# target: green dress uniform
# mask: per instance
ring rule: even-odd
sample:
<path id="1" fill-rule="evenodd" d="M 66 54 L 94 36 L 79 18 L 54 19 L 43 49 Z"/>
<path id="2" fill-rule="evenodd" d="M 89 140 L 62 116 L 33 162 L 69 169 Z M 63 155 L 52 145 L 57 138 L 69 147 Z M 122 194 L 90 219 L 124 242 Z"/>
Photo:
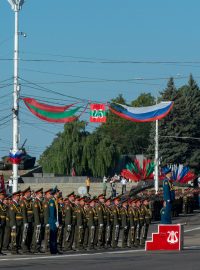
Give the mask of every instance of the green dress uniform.
<path id="1" fill-rule="evenodd" d="M 85 224 L 86 218 L 84 208 L 79 205 L 78 205 L 75 210 L 76 218 L 75 235 L 75 248 L 76 250 L 80 250 L 83 249 L 83 245 Z"/>
<path id="2" fill-rule="evenodd" d="M 34 224 L 33 237 L 32 246 L 32 250 L 34 253 L 43 252 L 41 251 L 42 233 L 42 229 L 44 222 L 44 218 L 43 203 L 41 199 L 36 198 L 33 205 Z"/>
<path id="3" fill-rule="evenodd" d="M 64 222 L 64 235 L 63 239 L 64 251 L 68 251 L 73 249 L 72 248 L 74 237 L 75 225 L 75 221 L 74 208 L 73 208 L 71 203 L 70 203 L 66 205 L 65 204 L 64 211 L 65 215 Z"/>
<path id="4" fill-rule="evenodd" d="M 60 250 L 61 251 L 63 247 L 63 241 L 64 227 L 65 213 L 64 208 L 64 204 L 58 203 L 58 220 L 59 224 L 57 234 L 57 246 L 58 250 Z"/>
<path id="5" fill-rule="evenodd" d="M 105 218 L 106 220 L 105 206 L 101 203 L 99 202 L 95 209 L 97 214 L 97 226 L 95 243 L 98 248 L 102 248 L 104 246 L 105 242 L 104 243 L 105 237 Z"/>
<path id="6" fill-rule="evenodd" d="M 87 228 L 85 232 L 85 241 L 84 245 L 87 250 L 95 249 L 94 248 L 95 234 L 97 222 L 97 215 L 96 211 L 94 207 L 89 206 L 86 213 L 86 228 Z"/>
<path id="7" fill-rule="evenodd" d="M 144 230 L 144 233 L 142 241 L 142 245 L 144 245 L 146 240 L 147 240 L 148 230 L 151 223 L 152 215 L 151 208 L 150 210 L 149 206 L 143 205 L 144 210 L 145 214 Z"/>
<path id="8" fill-rule="evenodd" d="M 2 254 L 3 242 L 5 233 L 6 221 L 6 214 L 7 208 L 3 203 L 1 199 L 0 201 L 0 254 Z"/>
<path id="9" fill-rule="evenodd" d="M 4 250 L 8 250 L 9 248 L 10 240 L 11 232 L 9 218 L 9 206 L 5 204 L 4 203 L 4 207 L 6 211 L 6 220 L 4 233 L 3 248 Z"/>
<path id="10" fill-rule="evenodd" d="M 138 219 L 138 221 L 136 229 L 136 245 L 141 245 L 141 240 L 144 234 L 144 217 L 145 219 L 144 215 L 145 215 L 143 208 L 140 206 L 141 207 L 137 207 Z"/>
<path id="11" fill-rule="evenodd" d="M 44 222 L 44 251 L 46 252 L 50 252 L 49 242 L 50 238 L 50 234 L 49 219 L 49 200 L 47 199 L 46 198 L 43 202 L 43 206 Z"/>
<path id="12" fill-rule="evenodd" d="M 129 235 L 129 243 L 130 247 L 134 247 L 135 245 L 136 233 L 136 229 L 138 221 L 138 214 L 135 208 L 135 207 L 130 206 L 128 210 L 130 224 Z"/>
<path id="13" fill-rule="evenodd" d="M 120 210 L 121 222 L 121 232 L 122 244 L 122 248 L 126 248 L 128 245 L 127 246 L 128 236 L 129 228 L 129 224 L 128 209 L 124 207 L 123 206 Z"/>
<path id="14" fill-rule="evenodd" d="M 112 239 L 112 245 L 111 243 L 112 248 L 116 248 L 118 244 L 120 228 L 120 210 L 118 206 L 114 205 L 112 208 L 113 222 Z"/>
<path id="15" fill-rule="evenodd" d="M 20 206 L 20 204 L 13 200 L 10 205 L 9 210 L 9 217 L 11 233 L 11 252 L 12 254 L 16 254 L 19 253 L 19 250 L 21 246 L 20 240 L 22 239 L 23 227 L 23 219 L 22 210 Z"/>
<path id="16" fill-rule="evenodd" d="M 20 206 L 22 210 L 23 222 L 23 226 L 22 245 L 22 249 L 24 253 L 29 252 L 30 252 L 31 248 L 32 239 L 33 233 L 33 224 L 34 220 L 33 211 L 33 203 L 31 198 L 27 198 L 23 197 L 20 203 Z"/>
<path id="17" fill-rule="evenodd" d="M 105 214 L 106 218 L 105 235 L 105 248 L 107 248 L 111 246 L 112 231 L 113 227 L 113 214 L 111 208 L 112 207 L 106 206 L 105 207 Z"/>

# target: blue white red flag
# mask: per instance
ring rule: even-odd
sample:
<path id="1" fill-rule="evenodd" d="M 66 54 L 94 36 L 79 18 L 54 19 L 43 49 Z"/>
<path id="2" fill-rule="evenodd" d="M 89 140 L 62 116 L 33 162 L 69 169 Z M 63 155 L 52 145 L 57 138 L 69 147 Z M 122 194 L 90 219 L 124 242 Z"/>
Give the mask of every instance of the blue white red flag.
<path id="1" fill-rule="evenodd" d="M 115 103 L 111 103 L 108 105 L 110 110 L 115 114 L 121 117 L 134 122 L 150 122 L 164 118 L 170 111 L 172 109 L 174 102 L 172 101 L 168 101 L 166 102 L 162 102 L 158 104 L 152 106 L 142 107 L 131 107 L 126 105 Z"/>

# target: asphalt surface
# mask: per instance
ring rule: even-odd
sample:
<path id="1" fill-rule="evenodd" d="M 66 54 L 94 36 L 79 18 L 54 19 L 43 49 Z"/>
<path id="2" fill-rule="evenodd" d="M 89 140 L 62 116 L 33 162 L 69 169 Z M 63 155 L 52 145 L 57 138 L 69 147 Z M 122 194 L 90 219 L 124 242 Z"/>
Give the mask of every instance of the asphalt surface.
<path id="1" fill-rule="evenodd" d="M 81 253 L 73 252 L 67 254 L 55 256 L 41 255 L 22 256 L 22 255 L 15 256 L 9 255 L 0 257 L 0 269 L 32 270 L 38 270 L 42 269 L 55 270 L 73 269 L 78 270 L 108 270 L 128 270 L 132 269 L 137 270 L 141 269 L 156 270 L 174 270 L 172 269 L 181 270 L 200 270 L 200 212 L 196 212 L 194 215 L 190 215 L 186 217 L 183 216 L 174 220 L 173 223 L 185 224 L 184 227 L 185 234 L 184 235 L 184 250 L 179 252 L 146 252 L 142 249 L 137 250 L 125 249 L 90 252 L 86 252 Z M 157 232 L 157 224 L 152 224 L 150 229 L 149 236 L 150 237 L 152 231 Z"/>

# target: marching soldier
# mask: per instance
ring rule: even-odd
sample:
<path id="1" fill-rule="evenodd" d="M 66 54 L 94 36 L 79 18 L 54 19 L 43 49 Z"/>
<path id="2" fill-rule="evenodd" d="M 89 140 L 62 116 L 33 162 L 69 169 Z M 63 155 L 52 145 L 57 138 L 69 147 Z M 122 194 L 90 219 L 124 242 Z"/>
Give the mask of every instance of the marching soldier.
<path id="1" fill-rule="evenodd" d="M 103 194 L 102 194 L 98 196 L 98 202 L 96 206 L 96 211 L 98 219 L 97 218 L 97 223 L 96 240 L 96 245 L 98 248 L 102 248 L 104 245 L 104 241 L 105 227 L 104 225 L 106 217 L 105 210 L 104 201 L 105 203 L 105 198 Z"/>
<path id="2" fill-rule="evenodd" d="M 152 217 L 152 213 L 150 208 L 149 205 L 149 201 L 150 200 L 146 199 L 143 201 L 143 205 L 142 208 L 143 206 L 144 216 L 144 232 L 142 236 L 141 243 L 141 245 L 144 245 L 146 240 L 147 240 L 148 231 L 151 221 Z"/>
<path id="3" fill-rule="evenodd" d="M 107 198 L 105 201 L 105 214 L 106 218 L 105 235 L 105 248 L 107 248 L 111 247 L 111 241 L 113 225 L 113 216 L 111 206 L 111 198 Z"/>
<path id="4" fill-rule="evenodd" d="M 57 200 L 58 206 L 58 221 L 59 223 L 57 235 L 57 245 L 59 250 L 61 251 L 62 249 L 63 239 L 64 227 L 65 215 L 64 204 L 63 197 L 60 195 Z"/>
<path id="5" fill-rule="evenodd" d="M 6 196 L 3 201 L 5 210 L 6 212 L 6 220 L 5 225 L 4 236 L 3 245 L 3 249 L 6 250 L 10 249 L 9 245 L 10 243 L 11 230 L 10 229 L 9 215 L 8 211 L 9 213 L 9 208 L 11 196 L 9 195 L 10 196 Z"/>
<path id="6" fill-rule="evenodd" d="M 122 248 L 124 248 L 128 247 L 127 243 L 128 239 L 129 225 L 128 209 L 126 208 L 128 208 L 128 204 L 127 199 L 123 199 L 125 200 L 122 200 L 121 205 L 122 203 L 122 206 L 120 210 L 121 224 L 121 228 L 122 244 Z"/>
<path id="7" fill-rule="evenodd" d="M 9 209 L 9 216 L 11 232 L 11 253 L 14 254 L 20 254 L 19 251 L 21 242 L 20 244 L 20 241 L 22 236 L 23 230 L 23 221 L 22 210 L 19 203 L 20 197 L 20 191 L 18 191 L 14 193 L 13 192 L 12 199 Z"/>
<path id="8" fill-rule="evenodd" d="M 135 245 L 137 248 L 140 244 L 141 230 L 143 226 L 144 221 L 144 217 L 142 212 L 141 211 L 140 206 L 141 208 L 141 203 L 140 199 L 138 199 L 134 202 L 136 203 L 135 212 L 136 217 L 137 221 L 136 228 L 136 238 Z"/>
<path id="9" fill-rule="evenodd" d="M 75 210 L 76 218 L 75 235 L 75 249 L 78 251 L 83 249 L 84 231 L 85 220 L 86 220 L 84 209 L 85 201 L 84 203 L 84 198 L 79 198 L 78 201 L 78 205 L 77 205 Z M 77 201 L 76 199 L 75 202 Z"/>
<path id="10" fill-rule="evenodd" d="M 114 206 L 112 208 L 113 222 L 112 239 L 112 248 L 117 248 L 118 246 L 119 235 L 120 229 L 120 214 L 119 203 L 120 199 L 121 198 L 117 197 L 113 199 Z"/>
<path id="11" fill-rule="evenodd" d="M 73 213 L 73 208 L 68 197 L 66 197 L 64 201 L 65 202 L 64 209 L 64 217 L 65 215 L 64 224 L 64 232 L 63 243 L 64 247 L 63 251 L 67 251 L 72 250 L 73 240 L 74 236 L 74 232 Z"/>
<path id="12" fill-rule="evenodd" d="M 47 253 L 51 250 L 49 248 L 50 234 L 49 217 L 49 200 L 51 199 L 52 195 L 51 196 L 52 189 L 50 189 L 44 192 L 45 196 L 43 203 L 44 222 L 44 252 Z"/>
<path id="13" fill-rule="evenodd" d="M 7 210 L 5 205 L 4 205 L 3 201 L 5 197 L 5 193 L 4 190 L 1 190 L 0 193 L 0 255 L 7 255 L 2 252 L 3 245 L 3 241 L 5 232 L 6 220 L 6 210 Z"/>
<path id="14" fill-rule="evenodd" d="M 129 211 L 128 209 L 129 217 L 130 224 L 129 235 L 129 243 L 130 247 L 135 247 L 136 241 L 135 243 L 136 235 L 136 231 L 138 220 L 138 213 L 136 209 L 136 207 L 135 200 L 131 200 L 130 202 Z"/>
<path id="15" fill-rule="evenodd" d="M 23 253 L 30 253 L 32 240 L 33 230 L 33 224 L 34 220 L 33 215 L 33 205 L 31 197 L 31 190 L 29 186 L 28 188 L 23 191 L 22 190 L 23 197 L 22 197 L 20 202 L 20 206 L 22 210 L 23 222 L 23 226 L 22 243 L 22 247 Z"/>
<path id="16" fill-rule="evenodd" d="M 93 199 L 89 201 L 89 206 L 86 213 L 87 225 L 87 232 L 85 232 L 85 246 L 87 250 L 89 250 L 94 249 L 95 233 L 97 225 L 97 219 L 98 219 L 95 207 L 95 200 Z"/>
<path id="17" fill-rule="evenodd" d="M 42 229 L 44 222 L 43 201 L 42 203 L 43 192 L 43 188 L 39 189 L 40 190 L 35 191 L 36 198 L 35 199 L 33 207 L 34 223 L 33 241 L 32 244 L 32 251 L 35 253 L 43 253 L 42 249 L 41 251 L 42 233 Z"/>

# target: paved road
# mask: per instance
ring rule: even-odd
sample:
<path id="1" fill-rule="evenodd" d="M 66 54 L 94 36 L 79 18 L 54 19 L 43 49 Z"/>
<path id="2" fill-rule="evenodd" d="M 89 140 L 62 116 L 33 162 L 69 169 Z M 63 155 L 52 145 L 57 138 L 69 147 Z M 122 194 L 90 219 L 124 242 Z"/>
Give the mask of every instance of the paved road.
<path id="1" fill-rule="evenodd" d="M 172 269 L 181 270 L 200 270 L 200 213 L 197 213 L 188 217 L 182 217 L 175 220 L 174 223 L 186 223 L 185 228 L 185 249 L 180 252 L 146 252 L 143 250 L 127 250 L 105 251 L 93 253 L 94 252 L 86 252 L 82 254 L 72 253 L 64 255 L 54 256 L 43 256 L 39 255 L 25 256 L 14 256 L 8 255 L 0 258 L 0 269 L 31 270 L 41 270 L 39 269 L 47 270 L 66 270 L 64 269 L 87 270 L 128 270 L 132 269 L 137 270 L 141 270 L 145 269 L 152 270 L 174 270 Z M 151 227 L 151 231 L 156 231 L 157 226 L 154 223 Z"/>

